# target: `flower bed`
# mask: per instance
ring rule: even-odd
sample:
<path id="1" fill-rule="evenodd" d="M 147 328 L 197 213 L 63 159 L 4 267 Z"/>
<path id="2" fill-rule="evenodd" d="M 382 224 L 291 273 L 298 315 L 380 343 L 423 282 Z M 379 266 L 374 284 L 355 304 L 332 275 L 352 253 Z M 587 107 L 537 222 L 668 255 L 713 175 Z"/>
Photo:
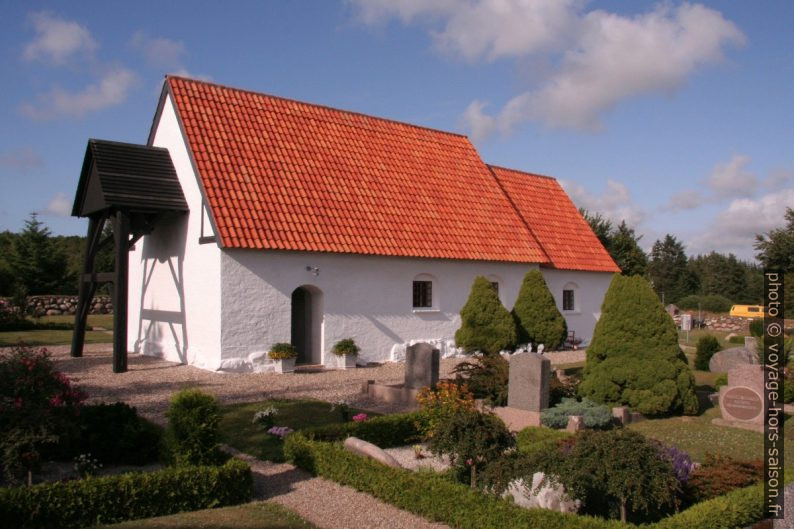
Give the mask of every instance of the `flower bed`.
<path id="1" fill-rule="evenodd" d="M 571 529 L 638 527 L 633 525 L 586 516 L 566 514 L 542 510 L 526 510 L 496 497 L 481 494 L 464 485 L 425 473 L 418 475 L 407 470 L 389 468 L 347 452 L 337 442 L 351 435 L 370 441 L 382 447 L 412 444 L 418 433 L 416 426 L 417 413 L 378 418 L 361 423 L 346 423 L 344 427 L 318 428 L 308 432 L 296 433 L 286 438 L 285 453 L 291 462 L 315 474 L 368 493 L 386 502 L 431 520 L 462 528 L 490 527 L 494 529 L 528 527 Z M 763 486 L 759 484 L 736 490 L 722 496 L 697 504 L 682 512 L 645 527 L 672 529 L 695 527 L 717 529 L 725 529 L 750 526 L 764 517 Z M 377 421 L 388 420 L 390 436 L 369 428 Z M 400 440 L 399 432 L 407 435 Z"/>

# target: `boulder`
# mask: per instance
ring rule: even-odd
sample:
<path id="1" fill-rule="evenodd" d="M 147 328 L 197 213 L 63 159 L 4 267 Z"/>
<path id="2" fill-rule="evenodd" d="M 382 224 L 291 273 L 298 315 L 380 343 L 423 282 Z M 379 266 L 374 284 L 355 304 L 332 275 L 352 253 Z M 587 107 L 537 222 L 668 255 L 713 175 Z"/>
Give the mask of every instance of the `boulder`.
<path id="1" fill-rule="evenodd" d="M 534 508 L 541 508 L 566 513 L 576 513 L 581 506 L 581 501 L 570 499 L 562 485 L 547 483 L 540 486 L 545 476 L 542 472 L 537 472 L 533 475 L 531 487 L 527 486 L 526 482 L 522 479 L 512 480 L 502 497 L 512 496 L 517 506 L 529 509 Z"/>
<path id="2" fill-rule="evenodd" d="M 711 358 L 709 362 L 709 370 L 712 372 L 725 373 L 737 367 L 745 365 L 755 365 L 759 364 L 757 353 L 745 347 L 734 347 L 715 353 Z"/>
<path id="3" fill-rule="evenodd" d="M 344 442 L 344 448 L 351 452 L 364 457 L 370 458 L 385 465 L 395 468 L 403 468 L 396 459 L 375 445 L 355 437 L 349 437 Z"/>

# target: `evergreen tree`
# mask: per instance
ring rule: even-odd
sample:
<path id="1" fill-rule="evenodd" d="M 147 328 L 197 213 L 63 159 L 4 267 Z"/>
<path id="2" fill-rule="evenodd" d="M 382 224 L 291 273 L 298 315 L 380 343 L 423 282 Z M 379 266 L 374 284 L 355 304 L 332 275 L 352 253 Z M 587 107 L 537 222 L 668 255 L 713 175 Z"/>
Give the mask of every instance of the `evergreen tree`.
<path id="1" fill-rule="evenodd" d="M 681 298 L 697 291 L 695 276 L 687 271 L 687 259 L 682 243 L 668 233 L 662 241 L 657 240 L 653 245 L 648 266 L 648 273 L 654 289 L 665 304 L 674 303 Z"/>
<path id="2" fill-rule="evenodd" d="M 590 226 L 594 233 L 605 248 L 609 251 L 611 243 L 613 228 L 612 222 L 604 217 L 599 213 L 594 213 L 592 214 L 585 209 L 580 208 L 579 211 Z"/>
<path id="3" fill-rule="evenodd" d="M 502 350 L 514 348 L 516 341 L 516 329 L 512 316 L 502 304 L 490 281 L 479 275 L 474 281 L 468 300 L 461 310 L 461 327 L 455 332 L 455 340 L 458 347 L 462 347 L 467 352 L 497 353 Z"/>
<path id="4" fill-rule="evenodd" d="M 43 294 L 60 294 L 61 286 L 69 280 L 67 269 L 67 260 L 64 251 L 53 243 L 49 229 L 39 220 L 34 212 L 25 223 L 25 228 L 14 238 L 9 258 L 10 268 L 16 279 L 17 283 L 25 287 L 30 295 Z"/>
<path id="5" fill-rule="evenodd" d="M 610 254 L 620 268 L 623 275 L 629 276 L 634 275 L 645 276 L 648 265 L 648 260 L 646 255 L 639 245 L 639 241 L 643 236 L 636 236 L 635 232 L 633 228 L 629 228 L 625 221 L 622 221 L 611 235 L 611 241 L 609 247 Z"/>
<path id="6" fill-rule="evenodd" d="M 579 394 L 598 402 L 608 404 L 625 404 L 642 413 L 650 416 L 681 412 L 693 414 L 698 412 L 698 403 L 694 391 L 694 380 L 686 360 L 678 345 L 678 337 L 674 322 L 665 311 L 658 297 L 643 277 L 615 275 L 603 301 L 601 316 L 595 327 L 593 339 L 587 350 L 587 359 Z"/>
<path id="7" fill-rule="evenodd" d="M 784 216 L 787 223 L 785 227 L 774 229 L 765 235 L 756 235 L 755 249 L 759 252 L 755 255 L 765 268 L 781 270 L 784 274 L 784 300 L 785 304 L 784 309 L 786 318 L 794 318 L 794 208 L 788 207 Z"/>
<path id="8" fill-rule="evenodd" d="M 648 260 L 646 255 L 639 245 L 642 236 L 637 236 L 634 229 L 629 227 L 624 220 L 616 227 L 599 213 L 592 214 L 581 208 L 580 212 L 588 223 L 593 231 L 615 262 L 620 267 L 622 275 L 646 275 Z"/>
<path id="9" fill-rule="evenodd" d="M 540 270 L 530 270 L 524 277 L 512 314 L 515 319 L 518 343 L 523 344 L 544 344 L 547 349 L 556 350 L 563 344 L 567 337 L 567 322 L 558 309 L 555 301 L 547 286 Z"/>

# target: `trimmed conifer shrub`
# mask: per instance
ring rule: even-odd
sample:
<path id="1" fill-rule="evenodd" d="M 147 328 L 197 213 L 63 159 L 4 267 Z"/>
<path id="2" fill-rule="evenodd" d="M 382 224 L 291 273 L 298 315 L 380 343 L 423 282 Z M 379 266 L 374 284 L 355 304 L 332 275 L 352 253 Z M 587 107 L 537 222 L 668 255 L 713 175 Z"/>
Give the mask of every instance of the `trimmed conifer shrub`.
<path id="1" fill-rule="evenodd" d="M 698 410 L 698 402 L 694 392 L 694 380 L 685 357 L 679 348 L 676 328 L 672 319 L 665 311 L 658 297 L 644 278 L 615 275 L 606 294 L 591 343 L 587 350 L 587 359 L 579 394 L 597 402 L 612 405 L 627 405 L 644 415 L 655 416 L 676 413 L 695 414 Z"/>
<path id="2" fill-rule="evenodd" d="M 467 352 L 480 351 L 486 353 L 496 353 L 502 350 L 514 348 L 516 341 L 516 333 L 515 324 L 511 315 L 502 304 L 490 282 L 485 277 L 477 276 L 474 281 L 468 300 L 461 310 L 461 327 L 455 332 L 455 340 L 458 347 L 462 347 Z"/>
<path id="3" fill-rule="evenodd" d="M 716 337 L 709 335 L 704 335 L 697 341 L 696 349 L 695 368 L 704 371 L 709 371 L 709 362 L 712 356 L 721 349 L 720 344 Z"/>
<path id="4" fill-rule="evenodd" d="M 537 270 L 530 270 L 525 276 L 512 312 L 516 325 L 518 344 L 543 344 L 547 350 L 556 350 L 563 344 L 567 337 L 567 325 L 565 319 L 558 309 L 554 299 L 546 284 L 541 272 Z"/>

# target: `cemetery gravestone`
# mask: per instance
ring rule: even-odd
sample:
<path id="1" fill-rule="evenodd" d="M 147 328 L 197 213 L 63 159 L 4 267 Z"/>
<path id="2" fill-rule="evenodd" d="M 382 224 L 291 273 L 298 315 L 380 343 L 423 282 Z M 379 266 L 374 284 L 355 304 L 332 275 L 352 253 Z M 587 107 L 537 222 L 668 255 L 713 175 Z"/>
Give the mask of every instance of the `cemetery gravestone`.
<path id="1" fill-rule="evenodd" d="M 729 425 L 759 429 L 763 428 L 764 412 L 763 414 L 764 378 L 763 367 L 758 365 L 747 365 L 734 368 L 728 374 L 728 385 L 720 387 L 719 400 L 722 418 L 713 420 L 718 424 Z"/>
<path id="2" fill-rule="evenodd" d="M 406 351 L 405 370 L 405 379 L 404 388 L 419 389 L 425 387 L 432 387 L 438 382 L 439 376 L 440 351 L 427 343 L 422 342 L 408 347 Z"/>
<path id="3" fill-rule="evenodd" d="M 548 407 L 549 401 L 549 384 L 551 365 L 550 360 L 534 353 L 520 353 L 512 356 L 510 360 L 508 390 L 508 407 L 538 412 Z"/>

